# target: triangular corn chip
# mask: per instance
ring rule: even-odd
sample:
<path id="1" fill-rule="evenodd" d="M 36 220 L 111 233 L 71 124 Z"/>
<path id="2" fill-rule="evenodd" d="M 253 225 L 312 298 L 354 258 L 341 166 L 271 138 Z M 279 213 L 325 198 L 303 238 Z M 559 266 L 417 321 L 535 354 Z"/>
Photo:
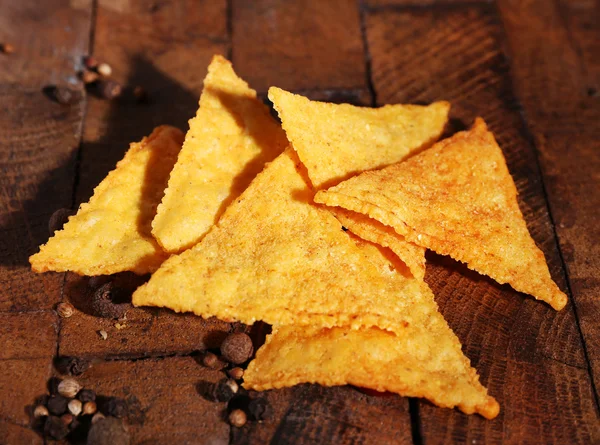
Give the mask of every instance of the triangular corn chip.
<path id="1" fill-rule="evenodd" d="M 365 215 L 337 207 L 338 208 L 330 208 L 332 212 L 345 228 L 359 237 L 363 239 L 390 249 L 406 264 L 415 278 L 423 279 L 425 274 L 425 248 L 405 240 L 403 236 L 396 233 L 394 229 L 379 222 Z"/>
<path id="2" fill-rule="evenodd" d="M 177 311 L 191 311 L 204 317 L 216 316 L 226 320 L 236 320 L 249 324 L 259 320 L 276 325 L 287 324 L 326 326 L 341 325 L 355 327 L 376 325 L 384 329 L 397 328 L 400 314 L 403 322 L 412 322 L 428 316 L 432 308 L 419 302 L 430 297 L 423 291 L 424 283 L 412 278 L 408 279 L 398 272 L 377 263 L 378 248 L 370 244 L 358 245 L 342 230 L 342 226 L 329 211 L 312 204 L 313 194 L 301 172 L 301 165 L 292 149 L 288 149 L 261 172 L 244 193 L 230 205 L 217 224 L 195 247 L 167 260 L 145 285 L 141 286 L 133 295 L 133 304 L 167 307 Z"/>
<path id="3" fill-rule="evenodd" d="M 459 341 L 438 312 L 433 312 L 424 325 L 409 325 L 395 332 L 388 332 L 375 327 L 354 330 L 344 327 L 325 328 L 288 326 L 275 328 L 244 373 L 244 388 L 258 390 L 287 387 L 303 383 L 316 383 L 326 386 L 333 386 L 349 384 L 379 391 L 388 391 L 411 397 L 425 397 L 438 406 L 451 408 L 456 407 L 467 414 L 478 413 L 489 419 L 495 418 L 499 411 L 499 404 L 480 383 L 476 372 L 462 353 Z"/>
<path id="4" fill-rule="evenodd" d="M 162 126 L 155 129 L 151 135 L 138 143 L 132 143 L 124 157 L 96 188 L 89 202 L 81 205 L 76 215 L 70 218 L 62 230 L 56 232 L 47 244 L 41 246 L 40 252 L 30 257 L 31 268 L 37 272 L 55 271 L 59 272 L 70 271 L 84 275 L 101 275 L 129 271 L 140 274 L 153 273 L 168 256 L 160 247 L 151 235 L 151 223 L 164 192 L 170 172 L 174 165 L 183 142 L 184 135 L 180 130 L 169 126 Z"/>
<path id="5" fill-rule="evenodd" d="M 483 120 L 479 118 L 471 130 L 459 133 L 428 150 L 406 161 L 378 171 L 364 173 L 316 195 L 315 201 L 365 214 L 393 228 L 412 242 L 466 263 L 469 268 L 491 277 L 501 284 L 508 283 L 515 289 L 547 302 L 558 311 L 566 305 L 567 298 L 552 280 L 543 254 L 530 236 L 517 201 L 517 192 L 501 150 Z"/>
<path id="6" fill-rule="evenodd" d="M 230 62 L 220 56 L 215 56 L 209 67 L 196 116 L 190 120 L 190 127 L 176 165 L 171 174 L 165 195 L 152 224 L 152 233 L 163 248 L 169 252 L 180 252 L 196 244 L 219 218 L 228 204 L 234 200 L 263 168 L 265 163 L 272 160 L 284 150 L 288 143 L 284 133 L 279 125 L 270 115 L 268 108 L 258 99 L 254 90 L 234 73 Z"/>
<path id="7" fill-rule="evenodd" d="M 447 122 L 450 105 L 448 102 L 437 102 L 428 106 L 410 105 L 388 105 L 378 108 L 359 107 L 347 104 L 335 104 L 312 101 L 302 96 L 290 93 L 272 86 L 269 90 L 269 97 L 278 113 L 287 136 L 307 170 L 312 185 L 318 190 L 334 185 L 351 176 L 364 171 L 389 165 L 401 161 L 411 154 L 424 149 L 436 142 L 442 133 Z"/>

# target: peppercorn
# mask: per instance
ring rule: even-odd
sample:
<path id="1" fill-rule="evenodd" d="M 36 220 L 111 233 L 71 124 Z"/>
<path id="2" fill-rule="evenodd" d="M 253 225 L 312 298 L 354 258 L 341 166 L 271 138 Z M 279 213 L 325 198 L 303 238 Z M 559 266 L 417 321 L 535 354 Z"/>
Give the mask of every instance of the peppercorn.
<path id="1" fill-rule="evenodd" d="M 74 213 L 70 209 L 62 208 L 55 211 L 49 219 L 48 228 L 50 235 L 53 235 L 55 231 L 61 230 L 66 222 L 68 222 L 68 218 Z"/>
<path id="2" fill-rule="evenodd" d="M 96 399 L 96 395 L 94 391 L 92 390 L 87 389 L 83 389 L 78 393 L 77 398 L 83 403 L 90 402 L 94 402 Z"/>
<path id="3" fill-rule="evenodd" d="M 227 336 L 221 345 L 221 353 L 224 358 L 231 363 L 238 364 L 244 363 L 252 357 L 253 349 L 252 341 L 248 335 L 244 333 L 239 332 L 230 334 Z"/>
<path id="4" fill-rule="evenodd" d="M 216 384 L 212 386 L 211 391 L 209 395 L 212 400 L 222 402 L 228 402 L 238 391 L 238 385 L 233 380 L 227 379 L 223 379 Z"/>
<path id="5" fill-rule="evenodd" d="M 127 414 L 127 406 L 126 402 L 122 399 L 115 397 L 111 397 L 106 403 L 103 410 L 106 415 L 121 419 Z"/>
<path id="6" fill-rule="evenodd" d="M 264 420 L 270 416 L 271 412 L 271 408 L 267 400 L 263 398 L 259 397 L 250 401 L 248 405 L 248 413 L 251 420 L 256 421 L 260 421 Z"/>
<path id="7" fill-rule="evenodd" d="M 117 319 L 122 318 L 126 311 L 126 305 L 122 304 L 115 304 L 113 301 L 113 295 L 114 291 L 112 282 L 108 282 L 99 287 L 93 294 L 92 303 L 92 308 L 95 315 L 105 318 Z"/>
<path id="8" fill-rule="evenodd" d="M 83 407 L 83 405 L 81 401 L 77 399 L 74 399 L 69 401 L 68 405 L 68 409 L 71 414 L 75 416 L 77 416 L 81 414 Z"/>
<path id="9" fill-rule="evenodd" d="M 203 365 L 207 367 L 212 369 L 217 370 L 223 369 L 227 364 L 218 357 L 218 356 L 213 353 L 206 351 L 203 356 L 202 361 Z"/>
<path id="10" fill-rule="evenodd" d="M 96 70 L 98 66 L 98 61 L 92 56 L 86 56 L 84 59 L 84 63 L 85 67 L 89 70 Z"/>
<path id="11" fill-rule="evenodd" d="M 69 303 L 63 302 L 64 303 L 59 303 L 57 306 L 57 311 L 58 315 L 62 318 L 68 318 L 72 316 L 74 311 L 74 307 Z"/>
<path id="12" fill-rule="evenodd" d="M 61 440 L 65 438 L 70 431 L 61 418 L 54 416 L 49 416 L 46 420 L 44 426 L 44 435 L 56 440 Z"/>
<path id="13" fill-rule="evenodd" d="M 63 414 L 60 418 L 63 423 L 67 426 L 69 426 L 72 422 L 74 418 L 74 416 L 70 413 L 65 413 L 67 414 Z"/>
<path id="14" fill-rule="evenodd" d="M 100 419 L 91 425 L 87 438 L 87 445 L 129 445 L 130 441 L 130 436 L 128 431 L 123 422 L 115 418 L 107 417 L 108 418 Z"/>
<path id="15" fill-rule="evenodd" d="M 99 77 L 97 73 L 93 71 L 86 70 L 81 73 L 81 78 L 84 83 L 84 84 L 88 85 L 93 83 L 97 81 Z"/>
<path id="16" fill-rule="evenodd" d="M 237 427 L 241 427 L 245 425 L 247 421 L 247 417 L 246 413 L 242 410 L 240 409 L 236 409 L 231 412 L 228 417 L 229 421 L 230 424 Z"/>
<path id="17" fill-rule="evenodd" d="M 98 92 L 101 97 L 105 99 L 111 100 L 116 98 L 120 96 L 122 92 L 122 88 L 120 84 L 115 81 L 111 80 L 103 80 L 98 83 Z"/>
<path id="18" fill-rule="evenodd" d="M 76 357 L 71 357 L 67 356 L 57 358 L 55 364 L 56 369 L 62 374 L 66 374 L 78 376 L 85 372 L 91 366 L 89 361 L 85 359 Z"/>
<path id="19" fill-rule="evenodd" d="M 50 414 L 46 406 L 42 405 L 37 405 L 34 410 L 33 413 L 34 418 L 46 417 Z"/>
<path id="20" fill-rule="evenodd" d="M 63 86 L 57 86 L 51 89 L 53 98 L 59 103 L 65 105 L 72 104 L 75 100 L 77 96 L 75 92 L 71 89 L 67 87 Z"/>
<path id="21" fill-rule="evenodd" d="M 71 378 L 67 378 L 59 383 L 58 388 L 58 393 L 63 396 L 69 398 L 74 398 L 77 394 L 81 388 L 81 385 L 75 380 Z"/>
<path id="22" fill-rule="evenodd" d="M 244 370 L 242 368 L 238 367 L 234 367 L 228 371 L 228 375 L 232 378 L 236 380 L 241 380 L 244 374 Z"/>
<path id="23" fill-rule="evenodd" d="M 104 414 L 101 413 L 101 412 L 97 412 L 92 416 L 91 423 L 94 424 L 99 421 L 105 418 Z"/>
<path id="24" fill-rule="evenodd" d="M 106 63 L 101 63 L 97 65 L 96 71 L 102 76 L 107 77 L 111 76 L 112 72 L 112 69 L 110 65 Z"/>
<path id="25" fill-rule="evenodd" d="M 15 46 L 9 43 L 4 43 L 0 46 L 2 47 L 2 52 L 5 54 L 13 54 L 15 51 Z"/>
<path id="26" fill-rule="evenodd" d="M 91 415 L 97 412 L 97 406 L 95 402 L 94 401 L 90 401 L 83 404 L 82 413 L 85 415 Z"/>
<path id="27" fill-rule="evenodd" d="M 47 406 L 49 413 L 55 416 L 59 416 L 65 413 L 67 409 L 68 399 L 60 395 L 56 395 L 51 397 L 48 401 Z"/>

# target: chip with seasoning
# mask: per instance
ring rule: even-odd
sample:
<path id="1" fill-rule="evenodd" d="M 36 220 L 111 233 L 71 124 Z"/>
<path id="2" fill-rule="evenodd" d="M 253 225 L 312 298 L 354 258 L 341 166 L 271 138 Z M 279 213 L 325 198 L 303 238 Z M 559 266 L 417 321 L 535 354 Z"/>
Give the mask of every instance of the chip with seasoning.
<path id="1" fill-rule="evenodd" d="M 37 272 L 55 271 L 59 272 L 70 271 L 83 275 L 104 275 L 127 271 L 143 274 L 154 272 L 168 256 L 151 236 L 151 223 L 164 192 L 170 172 L 174 165 L 183 142 L 184 134 L 174 127 L 162 126 L 155 129 L 152 134 L 138 143 L 133 143 L 121 161 L 96 188 L 89 202 L 81 205 L 78 211 L 46 244 L 41 246 L 40 252 L 30 257 L 31 268 Z"/>
<path id="2" fill-rule="evenodd" d="M 440 407 L 457 407 L 466 414 L 478 413 L 490 420 L 499 414 L 499 405 L 481 384 L 476 372 L 462 352 L 460 342 L 437 310 L 433 309 L 430 316 L 423 324 L 406 326 L 394 332 L 385 331 L 375 327 L 355 330 L 343 327 L 324 328 L 287 326 L 275 328 L 244 373 L 244 387 L 258 391 L 292 386 L 303 383 L 316 383 L 326 386 L 333 386 L 350 384 L 379 391 L 388 391 L 411 397 L 424 397 Z M 432 297 L 429 304 L 435 306 Z"/>
<path id="3" fill-rule="evenodd" d="M 284 150 L 288 143 L 281 126 L 272 118 L 267 107 L 258 99 L 254 90 L 234 72 L 230 62 L 220 56 L 215 56 L 209 67 L 196 116 L 190 120 L 190 127 L 176 165 L 172 172 L 162 201 L 152 224 L 152 233 L 163 248 L 169 252 L 180 252 L 196 244 L 207 232 L 218 219 L 226 207 L 248 186 L 251 181 L 263 168 L 266 162 L 271 161 Z"/>
<path id="4" fill-rule="evenodd" d="M 548 303 L 558 311 L 567 304 L 567 297 L 552 280 L 543 254 L 530 235 L 517 202 L 517 191 L 500 148 L 483 120 L 478 118 L 471 130 L 459 133 L 437 144 L 432 148 L 404 162 L 373 172 L 366 172 L 316 195 L 315 201 L 331 206 L 338 206 L 367 215 L 390 227 L 414 243 L 466 263 L 469 268 L 489 276 L 501 284 L 508 283 L 516 290 L 533 296 Z"/>
<path id="5" fill-rule="evenodd" d="M 380 108 L 359 107 L 347 104 L 335 104 L 312 101 L 302 96 L 290 93 L 272 86 L 269 90 L 269 97 L 278 113 L 287 136 L 307 170 L 312 185 L 318 190 L 328 186 L 334 185 L 351 176 L 364 171 L 389 165 L 400 161 L 412 154 L 430 146 L 439 139 L 446 125 L 450 104 L 446 102 L 437 102 L 428 106 L 410 105 L 387 105 Z"/>
<path id="6" fill-rule="evenodd" d="M 261 172 L 243 194 L 229 206 L 217 225 L 195 247 L 167 260 L 148 282 L 133 294 L 133 303 L 137 306 L 154 306 L 167 307 L 178 312 L 191 311 L 204 317 L 214 316 L 226 320 L 235 320 L 250 324 L 260 320 L 276 325 L 290 324 L 324 326 L 346 325 L 355 328 L 363 326 L 378 326 L 384 329 L 394 329 L 401 321 L 412 322 L 426 316 L 432 308 L 419 302 L 428 298 L 421 281 L 403 275 L 381 259 L 380 247 L 364 242 L 358 244 L 342 230 L 342 225 L 330 212 L 312 203 L 313 193 L 302 174 L 302 168 L 293 150 L 288 149 Z"/>
<path id="7" fill-rule="evenodd" d="M 395 254 L 405 263 L 414 277 L 423 279 L 425 274 L 425 248 L 408 241 L 401 235 L 395 232 L 394 229 L 379 222 L 365 215 L 337 207 L 330 207 L 331 211 L 342 224 L 346 228 L 357 236 L 363 239 L 390 249 Z"/>

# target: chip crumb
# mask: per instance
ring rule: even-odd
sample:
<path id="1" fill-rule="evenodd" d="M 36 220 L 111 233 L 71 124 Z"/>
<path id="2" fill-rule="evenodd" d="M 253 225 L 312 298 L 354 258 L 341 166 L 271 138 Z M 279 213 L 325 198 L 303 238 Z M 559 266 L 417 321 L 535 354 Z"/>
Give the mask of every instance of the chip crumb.
<path id="1" fill-rule="evenodd" d="M 114 326 L 117 330 L 121 330 L 126 328 L 128 326 L 124 323 L 122 323 L 116 322 Z"/>
<path id="2" fill-rule="evenodd" d="M 103 340 L 107 340 L 108 336 L 107 332 L 104 330 L 99 330 L 98 333 Z"/>

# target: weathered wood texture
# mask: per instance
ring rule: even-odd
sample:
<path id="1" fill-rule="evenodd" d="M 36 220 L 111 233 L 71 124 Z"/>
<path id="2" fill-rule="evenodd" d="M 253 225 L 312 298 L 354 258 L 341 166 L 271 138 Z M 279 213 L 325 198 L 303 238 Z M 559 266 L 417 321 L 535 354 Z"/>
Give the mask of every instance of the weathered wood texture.
<path id="1" fill-rule="evenodd" d="M 600 3 L 593 1 L 573 1 L 549 2 L 528 0 L 524 1 L 500 1 L 499 6 L 504 21 L 511 59 L 515 88 L 524 107 L 524 114 L 537 148 L 545 179 L 545 185 L 566 270 L 594 379 L 597 398 L 600 385 L 600 274 L 600 221 L 600 143 L 598 137 L 600 130 Z"/>
<path id="2" fill-rule="evenodd" d="M 542 304 L 471 272 L 446 259 L 434 258 L 426 278 L 430 284 L 444 315 L 463 343 L 464 349 L 490 390 L 503 407 L 500 416 L 491 422 L 456 412 L 440 410 L 420 402 L 422 436 L 425 443 L 444 443 L 450 440 L 516 443 L 586 443 L 599 438 L 596 407 L 580 336 L 572 305 L 558 313 Z M 460 125 L 470 125 L 477 115 L 484 117 L 501 145 L 520 194 L 520 204 L 532 235 L 545 253 L 553 276 L 562 289 L 567 289 L 539 174 L 534 148 L 530 143 L 511 88 L 507 62 L 502 50 L 502 26 L 492 7 L 470 7 L 466 8 L 426 9 L 373 12 L 367 16 L 367 34 L 372 63 L 373 84 L 379 104 L 403 102 L 428 102 L 444 99 L 452 102 L 451 116 Z M 577 401 L 565 406 L 563 400 Z"/>
<path id="3" fill-rule="evenodd" d="M 18 52 L 0 57 L 0 343 L 0 443 L 42 443 L 29 426 L 31 403 L 44 392 L 56 353 L 92 358 L 94 365 L 80 380 L 104 395 L 119 395 L 131 401 L 133 443 L 209 443 L 213 444 L 314 443 L 366 444 L 371 443 L 600 443 L 600 423 L 592 376 L 600 382 L 600 315 L 598 269 L 599 147 L 597 140 L 600 119 L 599 8 L 594 0 L 497 0 L 498 7 L 485 0 L 339 0 L 328 2 L 301 0 L 72 0 L 22 1 L 0 0 L 0 42 L 13 42 Z M 205 401 L 198 392 L 199 384 L 218 380 L 223 375 L 200 366 L 193 351 L 215 346 L 233 327 L 227 323 L 159 310 L 130 309 L 125 330 L 90 314 L 89 293 L 101 282 L 66 274 L 32 275 L 26 260 L 48 236 L 47 219 L 56 208 L 75 206 L 89 198 L 94 187 L 122 156 L 131 141 L 139 140 L 157 125 L 167 123 L 184 129 L 195 112 L 208 61 L 215 52 L 231 56 L 237 72 L 264 96 L 272 84 L 322 100 L 363 104 L 451 100 L 453 131 L 470 125 L 476 115 L 485 117 L 503 149 L 520 194 L 520 204 L 533 236 L 544 252 L 556 283 L 574 298 L 561 313 L 444 258 L 429 254 L 427 277 L 443 313 L 463 343 L 464 350 L 503 409 L 493 422 L 397 396 L 368 396 L 351 387 L 329 388 L 307 385 L 264 393 L 275 411 L 269 420 L 233 430 L 222 420 L 224 405 Z M 76 75 L 88 50 L 113 67 L 113 77 L 127 87 L 122 99 L 107 102 L 84 90 Z M 43 86 L 68 85 L 77 96 L 71 105 L 59 105 L 42 91 Z M 52 310 L 61 298 L 76 305 L 75 316 L 60 320 Z M 115 278 L 120 286 L 131 288 L 144 279 L 125 274 Z M 136 103 L 131 90 L 138 85 L 149 91 L 148 103 Z M 97 336 L 100 328 L 108 332 L 107 341 Z"/>

